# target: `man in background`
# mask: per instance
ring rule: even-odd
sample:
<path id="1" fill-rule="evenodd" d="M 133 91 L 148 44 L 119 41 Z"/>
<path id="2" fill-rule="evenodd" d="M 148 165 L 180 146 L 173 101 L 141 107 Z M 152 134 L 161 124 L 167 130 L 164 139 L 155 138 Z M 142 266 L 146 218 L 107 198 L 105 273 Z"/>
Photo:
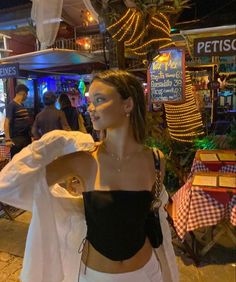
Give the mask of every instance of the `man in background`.
<path id="1" fill-rule="evenodd" d="M 61 111 L 57 109 L 56 110 L 55 103 L 57 98 L 55 94 L 51 91 L 48 91 L 44 93 L 43 98 L 43 102 L 45 106 L 44 108 L 41 112 L 36 115 L 34 123 L 31 131 L 34 139 L 36 140 L 40 138 L 41 136 L 50 131 L 57 129 L 67 130 L 71 130 L 71 129 L 67 122 L 65 114 Z"/>
<path id="2" fill-rule="evenodd" d="M 10 147 L 11 158 L 23 148 L 31 143 L 30 128 L 30 119 L 29 114 L 23 103 L 26 99 L 28 94 L 29 89 L 23 84 L 19 84 L 21 85 L 17 85 L 15 90 L 16 94 L 13 100 L 7 105 L 6 110 L 6 117 L 4 122 L 5 142 L 6 146 Z"/>

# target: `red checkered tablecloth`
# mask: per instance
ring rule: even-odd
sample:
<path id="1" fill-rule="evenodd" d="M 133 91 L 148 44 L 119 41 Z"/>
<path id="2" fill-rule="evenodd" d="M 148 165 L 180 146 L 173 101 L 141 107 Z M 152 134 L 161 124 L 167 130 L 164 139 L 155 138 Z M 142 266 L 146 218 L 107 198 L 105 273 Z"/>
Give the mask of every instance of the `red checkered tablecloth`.
<path id="1" fill-rule="evenodd" d="M 236 226 L 236 195 L 234 195 L 231 200 L 228 206 L 228 216 L 230 219 L 231 224 L 235 226 Z"/>
<path id="2" fill-rule="evenodd" d="M 236 174 L 236 161 L 216 161 L 208 162 L 200 160 L 200 154 L 205 154 L 230 153 L 235 154 L 235 151 L 213 150 L 198 150 L 196 153 L 191 169 L 190 175 L 188 176 L 188 180 L 185 185 L 180 188 L 173 196 L 173 219 L 176 230 L 179 236 L 183 239 L 186 233 L 201 227 L 216 225 L 218 223 L 223 219 L 228 219 L 232 225 L 236 226 L 236 195 L 234 194 L 230 195 L 223 189 L 215 187 L 215 189 L 210 189 L 203 186 L 193 186 L 192 184 L 193 176 L 200 172 L 212 174 L 211 172 L 222 174 L 231 173 Z"/>
<path id="3" fill-rule="evenodd" d="M 186 184 L 177 191 L 172 198 L 174 206 L 174 212 L 173 219 L 176 230 L 179 236 L 183 239 L 186 233 L 201 227 L 216 225 L 218 223 L 223 219 L 229 219 L 232 225 L 236 226 L 236 195 L 233 195 L 226 204 L 219 201 L 206 192 L 203 187 L 193 186 L 190 180 Z"/>
<path id="4" fill-rule="evenodd" d="M 9 148 L 2 144 L 0 144 L 0 159 L 9 159 L 10 161 L 10 152 Z"/>
<path id="5" fill-rule="evenodd" d="M 194 173 L 199 172 L 207 172 L 212 170 L 205 164 L 205 163 L 200 160 L 198 160 L 195 158 L 192 165 L 190 175 L 187 177 L 190 178 L 192 177 Z M 236 173 L 236 163 L 234 162 L 229 162 L 225 163 L 222 163 L 217 170 L 217 171 L 227 173 Z"/>

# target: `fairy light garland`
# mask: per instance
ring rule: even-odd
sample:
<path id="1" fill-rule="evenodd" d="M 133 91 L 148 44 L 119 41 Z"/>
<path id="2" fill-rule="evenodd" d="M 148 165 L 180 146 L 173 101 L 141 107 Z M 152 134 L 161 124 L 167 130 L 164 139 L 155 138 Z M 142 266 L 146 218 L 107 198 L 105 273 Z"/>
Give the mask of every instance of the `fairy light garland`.
<path id="1" fill-rule="evenodd" d="M 130 43 L 126 43 L 125 41 L 125 46 L 128 46 L 126 47 L 131 46 L 132 46 L 144 35 L 147 28 L 147 25 L 146 27 L 134 40 Z"/>
<path id="2" fill-rule="evenodd" d="M 161 49 L 168 47 L 172 45 L 173 46 L 174 46 L 176 45 L 172 42 L 168 42 L 170 43 L 164 44 L 161 46 L 160 46 L 159 50 L 163 50 Z"/>
<path id="3" fill-rule="evenodd" d="M 135 14 L 134 16 L 133 14 L 131 22 L 123 34 L 120 38 L 119 40 L 118 38 L 119 43 L 121 41 L 123 41 L 123 40 L 129 31 L 134 22 L 135 18 Z"/>
<path id="4" fill-rule="evenodd" d="M 123 17 L 121 18 L 115 23 L 108 27 L 107 28 L 108 31 L 114 27 L 118 26 L 125 18 L 126 20 L 126 18 L 129 14 L 129 13 L 133 11 L 129 8 Z"/>
<path id="5" fill-rule="evenodd" d="M 168 19 L 165 14 L 164 14 L 161 12 L 159 12 L 159 15 L 164 19 L 166 23 L 169 28 L 169 30 L 171 30 L 171 26 Z"/>
<path id="6" fill-rule="evenodd" d="M 130 20 L 131 22 L 135 14 L 134 11 L 131 16 L 129 18 L 119 29 L 113 36 L 112 34 L 112 38 L 116 38 L 121 32 L 125 30 L 126 33 L 129 31 L 129 30 L 130 29 L 125 27 L 129 24 Z M 122 34 L 121 38 L 123 36 Z"/>
<path id="7" fill-rule="evenodd" d="M 154 47 L 160 48 L 169 46 L 173 44 L 170 37 L 170 33 L 171 27 L 168 18 L 162 13 L 156 11 L 149 17 L 147 17 L 145 12 L 135 8 L 129 8 L 125 13 L 119 20 L 108 27 L 107 29 L 111 34 L 112 38 L 116 39 L 119 42 L 123 42 L 127 52 L 139 56 L 146 56 L 149 51 L 149 46 L 151 45 Z"/>
<path id="8" fill-rule="evenodd" d="M 151 19 L 151 23 L 157 27 L 160 27 L 161 26 L 163 30 L 169 34 L 170 30 L 168 26 L 166 25 L 160 20 L 155 17 L 152 17 Z M 158 25 L 155 23 L 153 21 L 157 22 L 158 24 Z"/>
<path id="9" fill-rule="evenodd" d="M 176 138 L 173 136 L 170 137 L 174 140 L 175 140 L 179 142 L 183 142 L 183 141 L 183 139 Z M 190 140 L 185 140 L 184 142 L 187 143 L 192 143 L 192 141 Z"/>
<path id="10" fill-rule="evenodd" d="M 169 35 L 169 31 L 167 31 L 162 27 L 157 25 L 151 21 L 150 20 L 150 24 L 154 27 L 160 30 L 168 36 Z"/>
<path id="11" fill-rule="evenodd" d="M 178 104 L 170 104 L 166 103 L 164 104 L 166 115 L 166 119 L 168 127 L 169 133 L 172 139 L 180 142 L 184 142 L 191 143 L 196 136 L 200 136 L 204 134 L 203 128 L 203 124 L 201 115 L 197 107 L 195 99 L 192 92 L 190 76 L 188 72 L 186 74 L 186 79 L 185 94 L 186 98 L 184 103 Z"/>
<path id="12" fill-rule="evenodd" d="M 132 41 L 134 37 L 137 32 L 140 19 L 140 15 L 138 14 L 135 15 L 136 20 L 134 30 L 129 40 L 126 41 L 126 45 L 128 45 L 131 41 L 132 43 Z"/>
<path id="13" fill-rule="evenodd" d="M 134 51 L 133 53 L 136 55 L 141 56 L 146 56 L 147 54 L 147 52 L 138 52 Z"/>
<path id="14" fill-rule="evenodd" d="M 167 41 L 171 41 L 171 39 L 169 38 L 160 38 L 158 39 L 154 39 L 150 40 L 142 45 L 136 48 L 132 48 L 132 51 L 136 51 L 140 49 L 142 49 L 155 42 Z"/>

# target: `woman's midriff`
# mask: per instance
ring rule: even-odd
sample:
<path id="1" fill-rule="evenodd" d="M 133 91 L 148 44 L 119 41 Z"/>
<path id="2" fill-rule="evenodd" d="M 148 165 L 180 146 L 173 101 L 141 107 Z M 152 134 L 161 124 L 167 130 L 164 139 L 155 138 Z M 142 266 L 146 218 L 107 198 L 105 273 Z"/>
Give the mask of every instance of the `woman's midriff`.
<path id="1" fill-rule="evenodd" d="M 104 256 L 100 253 L 87 241 L 86 242 L 83 251 L 82 256 L 82 260 L 85 265 L 92 269 L 100 272 L 111 273 L 121 273 L 134 271 L 143 267 L 149 260 L 152 254 L 152 249 L 153 249 L 148 239 L 147 238 L 143 246 L 134 256 L 129 259 L 121 261 L 114 261 Z"/>

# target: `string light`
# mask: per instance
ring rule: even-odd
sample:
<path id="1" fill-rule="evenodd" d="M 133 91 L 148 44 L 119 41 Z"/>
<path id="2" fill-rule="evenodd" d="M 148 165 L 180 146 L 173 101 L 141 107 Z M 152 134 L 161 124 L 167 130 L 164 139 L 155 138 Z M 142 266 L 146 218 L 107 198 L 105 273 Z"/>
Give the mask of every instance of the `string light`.
<path id="1" fill-rule="evenodd" d="M 175 125 L 170 126 L 169 124 L 169 128 L 173 128 L 176 132 L 186 132 L 193 129 L 196 129 L 199 125 L 192 126 L 191 124 L 187 125 L 191 127 L 187 128 L 186 129 L 187 124 L 186 126 L 176 125 Z"/>
<path id="2" fill-rule="evenodd" d="M 143 49 L 144 47 L 148 47 L 147 46 L 156 42 L 167 41 L 171 41 L 171 39 L 169 38 L 160 38 L 158 39 L 152 39 L 140 46 L 136 48 L 129 48 L 133 51 L 136 51 L 140 49 Z"/>
<path id="3" fill-rule="evenodd" d="M 144 56 L 147 55 L 147 52 L 138 52 L 134 51 L 133 53 L 136 55 L 140 56 Z"/>
<path id="4" fill-rule="evenodd" d="M 125 42 L 125 46 L 128 46 L 126 47 L 134 45 L 145 33 L 147 28 L 147 26 L 134 40 L 130 43 Z"/>
<path id="5" fill-rule="evenodd" d="M 169 32 L 165 30 L 165 29 L 160 26 L 157 25 L 152 22 L 150 22 L 151 25 L 160 30 L 164 32 L 162 33 L 164 33 L 168 36 L 169 36 Z"/>
<path id="6" fill-rule="evenodd" d="M 130 30 L 130 29 L 132 26 L 134 22 L 136 16 L 134 15 L 136 14 L 133 14 L 131 23 L 129 25 L 123 34 L 120 38 L 121 39 L 118 39 L 119 42 L 123 40 L 126 35 Z"/>
<path id="7" fill-rule="evenodd" d="M 168 19 L 163 13 L 159 12 L 159 15 L 162 16 L 162 17 L 165 21 L 167 25 L 169 28 L 169 30 L 171 30 L 171 26 Z"/>
<path id="8" fill-rule="evenodd" d="M 185 102 L 178 104 L 170 104 L 166 103 L 164 104 L 166 115 L 166 119 L 169 133 L 172 139 L 181 142 L 186 142 L 191 143 L 196 136 L 200 136 L 204 134 L 202 118 L 200 113 L 198 110 L 195 99 L 192 92 L 190 76 L 188 72 L 186 74 L 185 97 L 186 96 Z"/>
<path id="9" fill-rule="evenodd" d="M 126 45 L 128 45 L 133 39 L 137 31 L 140 20 L 140 17 L 139 13 L 136 13 L 135 17 L 136 19 L 134 30 L 130 38 L 130 40 L 129 38 L 126 42 Z"/>
<path id="10" fill-rule="evenodd" d="M 124 19 L 125 21 L 125 19 L 129 14 L 129 13 L 133 11 L 129 8 L 123 17 L 119 20 L 110 26 L 108 27 L 107 28 L 108 31 L 114 27 L 119 25 Z"/>
<path id="11" fill-rule="evenodd" d="M 128 24 L 132 19 L 135 13 L 132 13 L 132 14 L 129 18 L 119 29 L 112 37 L 115 38 L 119 35 L 117 34 L 121 34 L 119 33 L 121 32 L 125 29 Z M 126 34 L 128 32 L 130 27 L 126 29 Z"/>
<path id="12" fill-rule="evenodd" d="M 172 45 L 173 46 L 175 46 L 175 43 L 171 42 L 170 42 L 166 44 L 164 44 L 158 49 L 160 50 L 164 48 L 168 47 Z"/>
<path id="13" fill-rule="evenodd" d="M 188 140 L 176 138 L 173 136 L 171 136 L 172 139 L 180 142 L 191 143 L 193 142 L 190 140 Z"/>
<path id="14" fill-rule="evenodd" d="M 170 28 L 169 30 L 168 26 L 166 26 L 163 22 L 158 19 L 154 17 L 151 18 L 151 23 L 156 27 L 162 28 L 162 30 L 166 32 L 168 35 L 170 32 Z M 156 25 L 153 21 L 153 20 L 157 22 L 159 25 Z"/>
<path id="15" fill-rule="evenodd" d="M 127 52 L 139 56 L 146 56 L 148 52 L 148 47 L 151 45 L 156 46 L 159 48 L 166 47 L 171 45 L 170 31 L 171 29 L 170 24 L 167 17 L 162 13 L 156 12 L 150 17 L 146 17 L 146 14 L 144 12 L 134 8 L 129 8 L 125 13 L 119 20 L 108 27 L 107 30 L 111 33 L 111 37 L 121 42 L 123 41 Z M 146 21 L 148 18 L 148 22 Z"/>

